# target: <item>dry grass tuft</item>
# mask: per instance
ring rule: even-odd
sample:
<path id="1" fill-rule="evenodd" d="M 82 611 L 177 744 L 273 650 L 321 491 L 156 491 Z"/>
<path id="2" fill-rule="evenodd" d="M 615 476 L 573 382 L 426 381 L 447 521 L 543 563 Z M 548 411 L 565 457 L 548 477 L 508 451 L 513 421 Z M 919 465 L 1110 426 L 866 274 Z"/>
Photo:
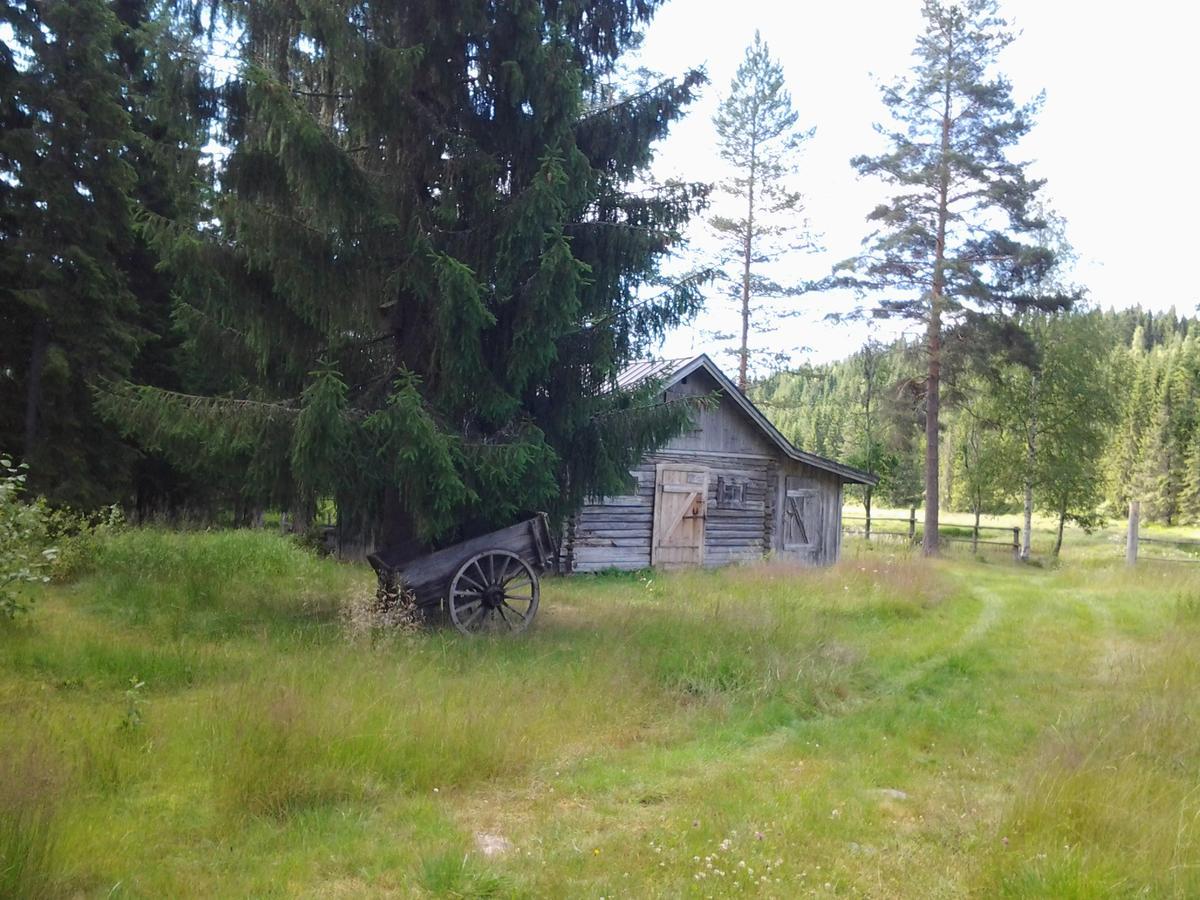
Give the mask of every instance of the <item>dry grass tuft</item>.
<path id="1" fill-rule="evenodd" d="M 0 743 L 0 897 L 37 898 L 55 895 L 55 872 L 56 818 L 63 794 L 66 778 L 57 755 L 47 747 L 36 744 L 9 747 Z"/>

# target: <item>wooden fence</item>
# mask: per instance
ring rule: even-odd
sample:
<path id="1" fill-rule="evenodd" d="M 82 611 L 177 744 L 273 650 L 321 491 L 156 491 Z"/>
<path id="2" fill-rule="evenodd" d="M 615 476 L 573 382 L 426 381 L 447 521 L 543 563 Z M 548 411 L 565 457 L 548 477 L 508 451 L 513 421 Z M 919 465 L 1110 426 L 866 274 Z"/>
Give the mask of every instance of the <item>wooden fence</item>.
<path id="1" fill-rule="evenodd" d="M 1128 520 L 1126 544 L 1126 564 L 1135 565 L 1139 560 L 1159 562 L 1190 563 L 1200 562 L 1200 555 L 1188 557 L 1174 557 L 1147 555 L 1140 555 L 1140 545 L 1149 545 L 1168 546 L 1178 550 L 1200 554 L 1200 541 L 1194 540 L 1162 538 L 1146 538 L 1140 536 L 1140 501 L 1131 501 Z"/>
<path id="2" fill-rule="evenodd" d="M 970 544 L 974 553 L 980 546 L 999 546 L 1011 551 L 1016 559 L 1020 552 L 1020 531 L 1018 527 L 975 525 L 968 526 L 938 525 L 939 542 L 954 542 Z M 918 521 L 915 513 L 908 518 L 859 516 L 843 516 L 843 533 L 861 536 L 868 540 L 878 537 L 902 538 L 913 544 L 919 541 Z M 907 527 L 904 531 L 886 528 L 880 529 L 874 525 L 880 523 L 904 523 Z M 982 532 L 1001 532 L 1007 539 L 999 540 L 980 537 Z M 846 526 L 847 521 L 864 522 L 862 527 Z M 970 530 L 970 536 L 963 536 L 963 530 Z"/>
<path id="3" fill-rule="evenodd" d="M 1126 563 L 1132 565 L 1140 561 L 1179 563 L 1200 563 L 1200 540 L 1168 538 L 1150 538 L 1139 536 L 1140 504 L 1136 501 L 1131 504 L 1125 548 Z M 981 546 L 1001 547 L 1013 554 L 1014 559 L 1019 559 L 1021 547 L 1021 531 L 1019 527 L 983 525 L 961 525 L 939 524 L 939 542 L 970 544 L 974 553 Z M 920 540 L 923 527 L 914 512 L 909 518 L 843 515 L 843 533 L 863 537 L 868 540 L 879 538 L 900 539 L 916 545 Z M 1175 550 L 1188 555 L 1176 556 L 1149 554 L 1139 552 L 1143 545 Z M 998 532 L 1005 536 L 1002 540 L 980 537 L 984 533 L 991 534 Z M 846 523 L 863 523 L 858 525 Z"/>

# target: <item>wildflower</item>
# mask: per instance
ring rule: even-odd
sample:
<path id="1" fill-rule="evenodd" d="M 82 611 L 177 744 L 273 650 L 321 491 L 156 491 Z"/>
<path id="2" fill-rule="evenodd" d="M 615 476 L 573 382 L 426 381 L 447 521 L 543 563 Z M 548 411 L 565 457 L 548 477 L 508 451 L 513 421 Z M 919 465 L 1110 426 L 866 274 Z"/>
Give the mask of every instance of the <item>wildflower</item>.
<path id="1" fill-rule="evenodd" d="M 599 848 L 594 848 L 593 853 L 596 856 L 600 855 L 600 851 L 601 852 Z"/>

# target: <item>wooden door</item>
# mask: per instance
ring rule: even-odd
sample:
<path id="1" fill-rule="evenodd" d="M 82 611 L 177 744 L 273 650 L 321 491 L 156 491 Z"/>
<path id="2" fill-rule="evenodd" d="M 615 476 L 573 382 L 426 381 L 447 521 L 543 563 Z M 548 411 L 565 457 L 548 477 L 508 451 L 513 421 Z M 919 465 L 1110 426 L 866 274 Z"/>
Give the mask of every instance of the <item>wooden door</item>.
<path id="1" fill-rule="evenodd" d="M 689 464 L 660 463 L 657 467 L 652 539 L 651 562 L 653 566 L 678 567 L 703 564 L 709 473 L 706 468 Z"/>
<path id="2" fill-rule="evenodd" d="M 822 518 L 820 509 L 821 493 L 817 488 L 811 487 L 809 480 L 794 476 L 787 476 L 782 504 L 781 543 L 783 552 L 802 557 L 818 555 L 822 537 L 820 530 Z"/>

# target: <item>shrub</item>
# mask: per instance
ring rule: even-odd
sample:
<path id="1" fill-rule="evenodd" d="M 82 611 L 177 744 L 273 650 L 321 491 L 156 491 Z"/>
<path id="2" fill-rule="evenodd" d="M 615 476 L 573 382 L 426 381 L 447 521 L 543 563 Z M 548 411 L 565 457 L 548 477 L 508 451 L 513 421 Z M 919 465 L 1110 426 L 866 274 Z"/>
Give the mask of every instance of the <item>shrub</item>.
<path id="1" fill-rule="evenodd" d="M 0 619 L 10 619 L 29 609 L 32 602 L 27 591 L 28 585 L 49 581 L 49 566 L 56 559 L 57 549 L 47 546 L 49 513 L 43 500 L 27 503 L 23 498 L 25 487 L 25 465 L 15 466 L 9 457 L 0 455 Z"/>
<path id="2" fill-rule="evenodd" d="M 124 529 L 125 523 L 124 514 L 118 505 L 114 504 L 89 513 L 80 512 L 66 507 L 51 510 L 47 517 L 47 536 L 54 544 L 57 550 L 52 573 L 55 580 L 66 581 L 82 576 L 94 570 L 101 545 L 106 539 Z"/>

